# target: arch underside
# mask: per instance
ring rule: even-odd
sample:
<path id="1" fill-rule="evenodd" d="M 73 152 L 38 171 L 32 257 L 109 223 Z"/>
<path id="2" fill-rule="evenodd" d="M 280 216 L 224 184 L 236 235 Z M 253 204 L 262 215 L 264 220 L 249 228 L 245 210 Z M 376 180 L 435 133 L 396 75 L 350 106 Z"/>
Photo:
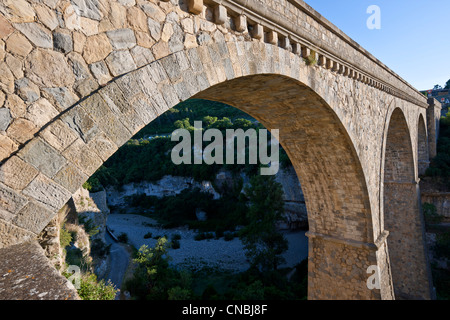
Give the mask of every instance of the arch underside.
<path id="1" fill-rule="evenodd" d="M 428 144 L 428 140 L 425 122 L 423 116 L 421 115 L 419 116 L 418 129 L 418 171 L 419 175 L 424 175 L 426 170 L 429 166 L 430 163 L 429 158 Z"/>
<path id="2" fill-rule="evenodd" d="M 413 152 L 409 128 L 402 111 L 398 108 L 391 114 L 385 149 L 384 182 L 384 228 L 390 232 L 387 240 L 394 293 L 396 299 L 430 299 L 430 280 L 428 270 L 426 252 L 424 245 L 424 225 L 420 205 L 420 192 L 418 182 L 415 177 Z"/>

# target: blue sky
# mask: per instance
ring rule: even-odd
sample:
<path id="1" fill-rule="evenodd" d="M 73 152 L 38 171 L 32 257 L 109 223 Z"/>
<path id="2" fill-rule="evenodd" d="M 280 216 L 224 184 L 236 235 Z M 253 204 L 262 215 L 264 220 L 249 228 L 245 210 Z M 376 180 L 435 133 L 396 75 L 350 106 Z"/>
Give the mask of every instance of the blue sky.
<path id="1" fill-rule="evenodd" d="M 419 90 L 431 89 L 435 84 L 445 85 L 446 81 L 450 79 L 450 0 L 319 0 L 304 0 L 308 4 L 395 72 Z M 366 22 L 371 15 L 366 12 L 369 5 L 377 5 L 381 11 L 381 29 L 370 30 L 367 26 Z"/>

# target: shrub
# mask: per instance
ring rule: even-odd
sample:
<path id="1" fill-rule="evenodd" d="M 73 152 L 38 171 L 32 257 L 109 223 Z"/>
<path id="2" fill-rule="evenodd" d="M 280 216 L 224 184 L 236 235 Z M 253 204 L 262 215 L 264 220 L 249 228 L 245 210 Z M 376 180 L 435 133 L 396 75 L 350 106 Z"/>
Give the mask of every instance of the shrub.
<path id="1" fill-rule="evenodd" d="M 63 249 L 68 246 L 69 246 L 72 241 L 72 234 L 68 231 L 66 230 L 65 225 L 62 225 L 60 229 L 60 245 L 62 249 Z"/>
<path id="2" fill-rule="evenodd" d="M 171 245 L 172 249 L 179 249 L 180 247 L 180 241 L 175 239 L 171 241 Z"/>
<path id="3" fill-rule="evenodd" d="M 127 234 L 125 233 L 121 233 L 118 237 L 119 242 L 125 243 L 129 243 L 128 242 L 129 239 Z"/>
<path id="4" fill-rule="evenodd" d="M 152 234 L 153 233 L 149 232 L 144 235 L 144 239 L 147 239 L 152 238 Z"/>
<path id="5" fill-rule="evenodd" d="M 171 238 L 173 240 L 181 240 L 181 235 L 179 234 L 173 234 Z"/>
<path id="6" fill-rule="evenodd" d="M 437 210 L 435 205 L 428 203 L 424 203 L 423 206 L 423 210 L 425 221 L 428 224 L 434 224 L 439 223 L 442 221 L 443 217 L 437 214 Z"/>
<path id="7" fill-rule="evenodd" d="M 78 289 L 78 294 L 82 300 L 114 300 L 117 292 L 118 291 L 110 281 L 106 282 L 103 280 L 98 281 L 96 275 L 91 273 L 87 273 L 82 275 L 80 283 L 80 289 Z"/>
<path id="8" fill-rule="evenodd" d="M 225 232 L 224 235 L 224 240 L 226 241 L 230 241 L 234 239 L 235 237 L 235 233 L 233 232 Z"/>

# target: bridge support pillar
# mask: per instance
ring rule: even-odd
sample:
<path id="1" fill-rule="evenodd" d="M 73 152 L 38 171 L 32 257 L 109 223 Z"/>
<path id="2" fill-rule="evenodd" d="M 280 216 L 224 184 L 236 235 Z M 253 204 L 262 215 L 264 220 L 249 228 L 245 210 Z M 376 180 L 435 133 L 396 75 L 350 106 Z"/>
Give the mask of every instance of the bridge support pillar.
<path id="1" fill-rule="evenodd" d="M 312 232 L 308 232 L 309 242 L 308 273 L 308 300 L 370 300 L 393 299 L 393 292 L 388 265 L 385 241 L 387 233 L 382 236 L 376 243 L 368 243 L 331 236 Z"/>
<path id="2" fill-rule="evenodd" d="M 432 280 L 425 241 L 425 230 L 423 216 L 420 206 L 420 193 L 418 181 L 408 182 L 384 181 L 384 187 L 386 196 L 384 205 L 385 217 L 384 224 L 389 233 L 387 241 L 389 252 L 390 267 L 392 275 L 392 279 L 395 295 L 395 299 L 402 300 L 411 299 L 415 300 L 430 299 L 434 298 L 432 286 Z"/>
<path id="3" fill-rule="evenodd" d="M 429 150 L 429 154 L 430 160 L 436 156 L 436 152 L 437 142 L 439 135 L 439 122 L 441 115 L 442 104 L 433 98 L 428 98 L 427 120 L 428 142 Z"/>

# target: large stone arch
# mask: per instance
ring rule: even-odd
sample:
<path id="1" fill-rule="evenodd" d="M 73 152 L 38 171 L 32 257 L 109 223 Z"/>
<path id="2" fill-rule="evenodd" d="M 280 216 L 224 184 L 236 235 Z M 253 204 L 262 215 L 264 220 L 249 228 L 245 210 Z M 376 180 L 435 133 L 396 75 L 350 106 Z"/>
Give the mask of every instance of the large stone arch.
<path id="1" fill-rule="evenodd" d="M 196 97 L 220 101 L 239 108 L 256 118 L 267 128 L 280 129 L 280 141 L 290 158 L 300 180 L 304 193 L 308 211 L 309 233 L 309 272 L 308 295 L 310 299 L 323 299 L 374 298 L 378 294 L 370 291 L 366 285 L 367 276 L 366 269 L 371 265 L 377 265 L 375 249 L 362 244 L 371 242 L 373 235 L 370 205 L 365 179 L 358 157 L 346 130 L 330 106 L 311 89 L 303 84 L 288 78 L 271 75 L 258 75 L 258 76 L 239 78 L 216 85 L 200 93 Z"/>
<path id="2" fill-rule="evenodd" d="M 424 244 L 424 225 L 420 202 L 420 192 L 414 164 L 414 155 L 412 138 L 407 121 L 401 108 L 394 108 L 389 117 L 385 141 L 383 180 L 384 227 L 389 233 L 387 240 L 388 253 L 391 277 L 396 299 L 430 299 L 432 290 L 426 252 Z"/>
<path id="3" fill-rule="evenodd" d="M 195 51 L 180 51 L 119 77 L 64 111 L 43 127 L 39 133 L 3 164 L 3 181 L 5 189 L 16 197 L 11 202 L 11 211 L 18 211 L 15 218 L 8 220 L 12 228 L 18 227 L 26 232 L 20 236 L 27 238 L 33 233 L 38 234 L 53 215 L 95 170 L 124 143 L 145 125 L 179 102 L 192 97 L 219 100 L 238 107 L 258 119 L 268 128 L 280 128 L 280 139 L 292 160 L 301 179 L 308 205 L 310 231 L 310 298 L 356 298 L 361 299 L 380 298 L 380 290 L 369 290 L 366 285 L 366 269 L 371 265 L 377 265 L 376 247 L 373 243 L 372 216 L 364 173 L 350 137 L 336 113 L 316 92 L 298 79 L 302 78 L 299 72 L 293 73 L 282 60 L 280 68 L 274 68 L 274 51 L 282 57 L 282 51 L 277 48 L 256 42 L 239 44 L 247 47 L 247 51 L 272 51 L 270 55 L 248 59 L 241 64 L 248 67 L 236 75 L 237 66 L 229 70 L 228 78 L 218 78 L 217 66 L 210 57 L 217 49 L 218 59 L 229 58 L 228 45 L 224 43 L 201 47 Z M 22 172 L 11 172 L 18 167 L 22 168 Z M 14 185 L 21 180 L 21 185 Z"/>

